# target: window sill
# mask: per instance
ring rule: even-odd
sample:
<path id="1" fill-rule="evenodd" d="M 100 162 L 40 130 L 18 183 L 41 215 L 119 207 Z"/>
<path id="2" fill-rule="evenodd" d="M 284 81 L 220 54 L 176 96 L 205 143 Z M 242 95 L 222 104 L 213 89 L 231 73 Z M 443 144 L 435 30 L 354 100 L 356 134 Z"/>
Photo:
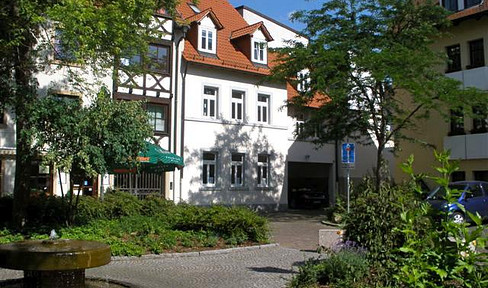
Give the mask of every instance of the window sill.
<path id="1" fill-rule="evenodd" d="M 204 186 L 204 184 L 202 184 L 202 187 L 198 190 L 203 191 L 222 191 L 222 188 L 219 186 Z"/>
<path id="2" fill-rule="evenodd" d="M 229 190 L 234 191 L 249 191 L 249 187 L 245 186 L 231 186 L 229 189 Z"/>
<path id="3" fill-rule="evenodd" d="M 206 57 L 213 58 L 217 58 L 216 53 L 216 51 L 206 50 L 204 50 L 200 48 L 199 47 L 198 51 L 201 56 Z"/>
<path id="4" fill-rule="evenodd" d="M 169 136 L 169 133 L 168 132 L 158 131 L 153 131 L 154 136 Z"/>

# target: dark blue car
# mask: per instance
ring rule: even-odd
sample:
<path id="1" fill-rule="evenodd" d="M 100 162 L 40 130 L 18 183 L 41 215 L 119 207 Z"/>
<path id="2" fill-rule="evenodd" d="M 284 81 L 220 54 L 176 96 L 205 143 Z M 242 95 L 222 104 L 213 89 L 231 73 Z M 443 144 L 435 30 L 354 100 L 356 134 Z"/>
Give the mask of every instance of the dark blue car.
<path id="1" fill-rule="evenodd" d="M 456 189 L 461 193 L 457 200 L 457 202 L 463 205 L 466 210 L 474 214 L 479 213 L 482 218 L 488 219 L 488 182 L 480 181 L 460 181 L 451 183 L 447 186 L 452 190 Z M 445 198 L 445 188 L 439 186 L 432 190 L 426 200 L 434 207 L 440 210 L 453 212 L 452 213 L 453 220 L 458 223 L 462 223 L 471 220 L 463 212 L 455 203 L 448 204 Z"/>

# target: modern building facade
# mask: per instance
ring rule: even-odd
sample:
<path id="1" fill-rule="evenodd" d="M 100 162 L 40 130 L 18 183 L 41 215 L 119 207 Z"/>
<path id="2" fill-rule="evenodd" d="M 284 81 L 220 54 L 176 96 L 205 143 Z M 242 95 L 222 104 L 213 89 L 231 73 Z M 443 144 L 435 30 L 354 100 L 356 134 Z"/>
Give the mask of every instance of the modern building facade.
<path id="1" fill-rule="evenodd" d="M 488 181 L 488 111 L 481 107 L 474 107 L 473 113 L 478 116 L 474 119 L 467 116 L 463 113 L 458 111 L 445 111 L 450 113 L 450 120 L 447 121 L 437 113 L 433 113 L 427 122 L 418 123 L 420 128 L 409 134 L 427 146 L 416 143 L 401 143 L 402 151 L 400 155 L 400 160 L 404 160 L 410 153 L 415 155 L 415 172 L 433 172 L 432 167 L 435 163 L 433 150 L 451 150 L 451 159 L 459 161 L 460 169 L 452 175 L 452 181 L 465 180 L 479 180 Z M 439 40 L 433 46 L 434 50 L 446 54 L 449 60 L 443 68 L 446 76 L 460 81 L 464 87 L 474 87 L 488 92 L 488 1 L 475 0 L 471 1 L 456 0 L 450 1 L 440 1 L 440 5 L 453 12 L 448 18 L 453 22 L 448 31 L 450 35 Z M 397 179 L 404 178 L 398 168 L 397 173 Z"/>

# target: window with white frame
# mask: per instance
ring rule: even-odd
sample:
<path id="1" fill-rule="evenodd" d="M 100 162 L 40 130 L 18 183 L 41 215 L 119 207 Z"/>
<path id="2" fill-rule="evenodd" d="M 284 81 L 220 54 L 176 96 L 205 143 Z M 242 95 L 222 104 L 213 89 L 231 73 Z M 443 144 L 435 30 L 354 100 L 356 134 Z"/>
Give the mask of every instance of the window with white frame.
<path id="1" fill-rule="evenodd" d="M 166 105 L 152 104 L 147 104 L 146 106 L 146 110 L 149 116 L 149 124 L 152 126 L 155 133 L 167 133 L 166 120 L 166 115 L 167 115 L 166 111 L 167 107 Z"/>
<path id="2" fill-rule="evenodd" d="M 244 101 L 245 93 L 241 91 L 232 90 L 231 109 L 231 119 L 236 120 L 243 120 L 244 110 Z"/>
<path id="3" fill-rule="evenodd" d="M 257 121 L 261 123 L 268 123 L 269 119 L 269 108 L 270 96 L 265 94 L 258 94 L 257 109 Z"/>
<path id="4" fill-rule="evenodd" d="M 301 120 L 297 120 L 295 124 L 295 131 L 294 133 L 296 138 L 303 138 L 303 136 L 305 129 L 305 121 Z"/>
<path id="5" fill-rule="evenodd" d="M 244 154 L 238 153 L 232 153 L 231 158 L 231 186 L 236 187 L 242 187 L 244 184 Z"/>
<path id="6" fill-rule="evenodd" d="M 297 73 L 297 88 L 298 92 L 306 92 L 310 90 L 310 77 L 309 73 L 310 73 L 308 69 L 304 69 Z"/>
<path id="7" fill-rule="evenodd" d="M 217 110 L 218 92 L 218 88 L 206 86 L 204 87 L 203 96 L 203 115 L 204 117 L 213 118 L 217 118 Z"/>
<path id="8" fill-rule="evenodd" d="M 268 187 L 269 185 L 269 155 L 263 154 L 259 154 L 258 157 L 257 172 L 257 176 L 258 186 L 263 187 Z"/>
<path id="9" fill-rule="evenodd" d="M 199 50 L 203 52 L 214 53 L 212 54 L 216 53 L 216 30 L 212 28 L 200 26 L 199 33 Z"/>
<path id="10" fill-rule="evenodd" d="M 252 58 L 254 62 L 262 63 L 263 64 L 267 64 L 267 43 L 264 41 L 260 41 L 256 40 L 254 41 L 253 42 L 253 58 Z"/>
<path id="11" fill-rule="evenodd" d="M 215 152 L 203 152 L 202 183 L 206 186 L 215 186 L 217 178 L 217 153 Z"/>

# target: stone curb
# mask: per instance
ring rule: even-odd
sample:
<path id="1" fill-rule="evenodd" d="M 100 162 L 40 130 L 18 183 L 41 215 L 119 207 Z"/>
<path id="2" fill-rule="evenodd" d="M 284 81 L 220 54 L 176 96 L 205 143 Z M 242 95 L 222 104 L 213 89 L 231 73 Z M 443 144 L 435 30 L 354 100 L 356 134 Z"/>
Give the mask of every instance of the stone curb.
<path id="1" fill-rule="evenodd" d="M 273 244 L 268 244 L 252 246 L 238 247 L 222 249 L 212 250 L 207 250 L 194 252 L 174 253 L 154 254 L 138 256 L 112 256 L 112 261 L 140 260 L 152 259 L 167 258 L 197 257 L 201 256 L 210 255 L 215 255 L 235 253 L 236 252 L 250 250 L 256 250 L 273 247 L 277 247 L 280 245 L 277 243 L 271 243 Z"/>

